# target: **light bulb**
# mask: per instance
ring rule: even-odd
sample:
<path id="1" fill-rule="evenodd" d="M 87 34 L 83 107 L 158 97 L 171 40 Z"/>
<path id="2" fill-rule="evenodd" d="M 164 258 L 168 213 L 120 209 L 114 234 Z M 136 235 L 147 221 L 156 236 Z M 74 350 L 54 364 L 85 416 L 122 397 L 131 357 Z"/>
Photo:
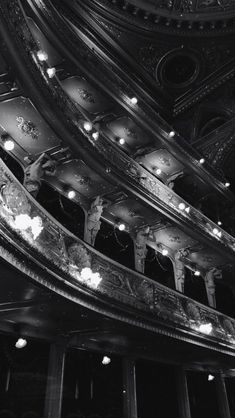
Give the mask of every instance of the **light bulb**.
<path id="1" fill-rule="evenodd" d="M 133 105 L 136 105 L 138 103 L 138 99 L 136 97 L 132 97 L 130 100 Z"/>
<path id="2" fill-rule="evenodd" d="M 125 224 L 121 223 L 120 223 L 118 227 L 118 228 L 120 231 L 124 231 L 126 227 L 125 228 Z"/>
<path id="3" fill-rule="evenodd" d="M 170 131 L 168 135 L 170 138 L 174 137 L 175 135 L 175 131 Z"/>
<path id="4" fill-rule="evenodd" d="M 220 226 L 223 224 L 221 223 L 223 222 L 219 221 L 216 223 Z"/>
<path id="5" fill-rule="evenodd" d="M 119 144 L 122 145 L 126 144 L 125 143 L 125 139 L 124 138 L 120 138 L 119 140 Z"/>
<path id="6" fill-rule="evenodd" d="M 186 207 L 185 210 L 188 214 L 190 211 L 190 207 Z"/>
<path id="7" fill-rule="evenodd" d="M 210 374 L 208 376 L 208 381 L 213 381 L 215 377 L 216 376 L 214 376 Z"/>
<path id="8" fill-rule="evenodd" d="M 93 131 L 92 136 L 94 140 L 98 140 L 99 136 L 99 132 L 97 131 L 95 132 L 94 133 Z"/>
<path id="9" fill-rule="evenodd" d="M 76 195 L 76 192 L 74 190 L 70 190 L 68 193 L 68 198 L 70 199 L 74 199 Z"/>
<path id="10" fill-rule="evenodd" d="M 212 332 L 212 325 L 211 323 L 207 323 L 205 324 L 201 324 L 199 327 L 199 331 L 204 333 L 208 335 Z"/>
<path id="11" fill-rule="evenodd" d="M 52 68 L 48 68 L 47 71 L 47 75 L 48 73 L 49 78 L 53 78 L 54 77 L 56 73 L 56 70 L 53 66 Z"/>
<path id="12" fill-rule="evenodd" d="M 200 164 L 204 164 L 205 160 L 204 158 L 201 158 L 199 161 Z"/>
<path id="13" fill-rule="evenodd" d="M 200 271 L 196 270 L 194 273 L 195 276 L 200 276 Z"/>
<path id="14" fill-rule="evenodd" d="M 157 175 L 160 175 L 162 172 L 163 171 L 159 168 L 158 167 L 155 171 Z"/>
<path id="15" fill-rule="evenodd" d="M 12 151 L 14 149 L 15 145 L 13 141 L 9 139 L 10 140 L 6 140 L 4 143 L 4 149 L 8 151 Z"/>
<path id="16" fill-rule="evenodd" d="M 92 125 L 89 121 L 85 121 L 87 122 L 84 122 L 83 126 L 86 131 L 88 132 L 92 130 Z"/>
<path id="17" fill-rule="evenodd" d="M 229 187 L 230 185 L 229 181 L 228 183 L 227 181 L 225 184 L 225 187 Z"/>
<path id="18" fill-rule="evenodd" d="M 163 249 L 162 252 L 163 257 L 164 256 L 168 255 L 168 250 L 167 249 Z"/>
<path id="19" fill-rule="evenodd" d="M 40 61 L 46 61 L 48 59 L 48 55 L 45 51 L 41 50 L 40 49 L 37 53 L 37 56 Z"/>
<path id="20" fill-rule="evenodd" d="M 105 365 L 107 365 L 111 363 L 111 359 L 107 356 L 104 356 L 102 360 L 102 364 Z"/>
<path id="21" fill-rule="evenodd" d="M 184 203 L 180 203 L 178 206 L 179 209 L 181 210 L 185 210 L 186 206 Z"/>
<path id="22" fill-rule="evenodd" d="M 19 337 L 15 344 L 15 347 L 19 349 L 24 348 L 27 344 L 27 340 L 23 338 L 20 337 L 20 339 Z"/>
<path id="23" fill-rule="evenodd" d="M 218 235 L 219 231 L 217 228 L 214 228 L 213 230 L 213 234 L 216 235 Z"/>

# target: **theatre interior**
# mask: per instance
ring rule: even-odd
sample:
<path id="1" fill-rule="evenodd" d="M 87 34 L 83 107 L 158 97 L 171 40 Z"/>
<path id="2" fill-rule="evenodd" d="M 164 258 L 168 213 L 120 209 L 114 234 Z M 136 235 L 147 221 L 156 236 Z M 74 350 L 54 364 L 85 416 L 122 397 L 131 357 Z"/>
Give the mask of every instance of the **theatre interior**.
<path id="1" fill-rule="evenodd" d="M 235 418 L 235 0 L 0 0 L 0 418 Z"/>

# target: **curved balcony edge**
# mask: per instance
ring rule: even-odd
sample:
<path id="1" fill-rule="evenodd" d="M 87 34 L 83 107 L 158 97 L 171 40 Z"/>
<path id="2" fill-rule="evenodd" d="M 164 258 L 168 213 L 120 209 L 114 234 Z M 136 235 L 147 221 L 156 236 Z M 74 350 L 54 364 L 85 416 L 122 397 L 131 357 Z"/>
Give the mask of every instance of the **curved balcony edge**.
<path id="1" fill-rule="evenodd" d="M 62 296 L 89 309 L 123 322 L 187 342 L 202 346 L 231 355 L 235 355 L 235 320 L 226 316 L 152 280 L 109 259 L 72 234 L 61 225 L 37 203 L 12 174 L 0 159 L 0 256 L 35 281 Z"/>

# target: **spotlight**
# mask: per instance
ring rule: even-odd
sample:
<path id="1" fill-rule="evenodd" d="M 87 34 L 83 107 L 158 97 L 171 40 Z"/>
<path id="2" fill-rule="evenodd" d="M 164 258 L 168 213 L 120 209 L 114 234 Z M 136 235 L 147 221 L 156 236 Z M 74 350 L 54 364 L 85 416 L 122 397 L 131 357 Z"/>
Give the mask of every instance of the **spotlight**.
<path id="1" fill-rule="evenodd" d="M 102 364 L 105 365 L 107 365 L 111 363 L 111 359 L 107 356 L 104 356 L 102 360 Z"/>
<path id="2" fill-rule="evenodd" d="M 216 376 L 214 376 L 210 374 L 208 376 L 208 381 L 213 381 L 215 377 Z"/>
<path id="3" fill-rule="evenodd" d="M 84 122 L 83 126 L 86 131 L 88 132 L 92 130 L 92 125 L 89 121 L 85 121 L 87 122 Z"/>
<path id="4" fill-rule="evenodd" d="M 169 255 L 168 254 L 168 250 L 167 249 L 163 249 L 162 251 L 162 255 L 165 256 Z"/>
<path id="5" fill-rule="evenodd" d="M 185 210 L 186 206 L 184 203 L 180 203 L 178 206 L 179 209 L 181 210 Z"/>
<path id="6" fill-rule="evenodd" d="M 99 136 L 99 132 L 97 131 L 95 132 L 94 133 L 93 131 L 92 136 L 94 140 L 98 140 Z"/>
<path id="7" fill-rule="evenodd" d="M 168 135 L 170 138 L 174 137 L 175 135 L 175 131 L 170 131 Z"/>
<path id="8" fill-rule="evenodd" d="M 47 75 L 48 73 L 49 78 L 53 78 L 54 77 L 56 73 L 56 70 L 53 66 L 52 68 L 48 68 L 47 71 Z"/>
<path id="9" fill-rule="evenodd" d="M 48 54 L 44 51 L 40 50 L 37 52 L 37 56 L 40 61 L 46 61 L 48 58 Z"/>
<path id="10" fill-rule="evenodd" d="M 12 151 L 14 149 L 15 145 L 13 141 L 9 139 L 5 141 L 4 142 L 4 149 L 8 151 Z"/>
<path id="11" fill-rule="evenodd" d="M 120 231 L 124 231 L 126 227 L 125 228 L 125 224 L 121 223 L 118 225 L 119 232 Z"/>
<path id="12" fill-rule="evenodd" d="M 200 276 L 200 271 L 196 270 L 194 273 L 195 276 Z"/>
<path id="13" fill-rule="evenodd" d="M 201 158 L 199 161 L 200 164 L 204 164 L 205 160 L 204 158 Z"/>
<path id="14" fill-rule="evenodd" d="M 130 100 L 133 105 L 136 105 L 138 103 L 138 99 L 136 97 L 132 97 Z"/>
<path id="15" fill-rule="evenodd" d="M 68 198 L 70 199 L 74 199 L 76 195 L 76 192 L 74 190 L 70 190 L 68 193 Z"/>
<path id="16" fill-rule="evenodd" d="M 227 181 L 225 184 L 225 187 L 229 187 L 230 185 L 229 181 L 228 183 Z"/>
<path id="17" fill-rule="evenodd" d="M 120 138 L 119 140 L 119 144 L 122 145 L 126 144 L 125 143 L 125 139 L 124 138 Z"/>
<path id="18" fill-rule="evenodd" d="M 24 348 L 27 344 L 27 340 L 21 337 L 19 338 L 18 339 L 15 344 L 15 347 L 19 349 Z"/>

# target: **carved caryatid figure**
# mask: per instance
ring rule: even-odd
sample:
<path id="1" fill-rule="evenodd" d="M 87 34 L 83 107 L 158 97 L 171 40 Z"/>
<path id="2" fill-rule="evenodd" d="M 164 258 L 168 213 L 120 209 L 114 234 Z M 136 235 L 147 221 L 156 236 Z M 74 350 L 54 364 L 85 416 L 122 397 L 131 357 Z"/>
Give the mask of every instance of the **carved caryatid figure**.
<path id="1" fill-rule="evenodd" d="M 104 208 L 103 203 L 103 199 L 99 196 L 97 196 L 95 200 L 91 203 L 91 206 L 87 214 L 85 225 L 84 240 L 89 244 L 93 246 L 94 246 L 96 237 L 98 232 L 100 229 L 101 223 L 100 219 Z"/>
<path id="2" fill-rule="evenodd" d="M 216 304 L 215 285 L 215 278 L 220 279 L 222 278 L 222 271 L 214 267 L 208 271 L 207 272 L 204 277 L 205 284 L 206 288 L 207 295 L 209 306 L 216 308 Z"/>
<path id="3" fill-rule="evenodd" d="M 35 197 L 36 197 L 40 188 L 42 179 L 45 174 L 48 176 L 52 176 L 55 174 L 56 162 L 50 159 L 47 155 L 48 154 L 42 153 L 39 158 L 28 166 L 25 170 L 24 175 L 24 185 L 27 190 Z"/>
<path id="4" fill-rule="evenodd" d="M 149 234 L 150 230 L 149 226 L 147 226 L 137 232 L 134 243 L 135 243 L 135 269 L 140 272 L 144 273 L 145 267 L 145 260 L 147 252 L 147 247 L 146 247 Z"/>
<path id="5" fill-rule="evenodd" d="M 185 249 L 180 249 L 175 253 L 173 258 L 171 258 L 172 264 L 173 264 L 174 274 L 175 284 L 176 290 L 177 290 L 182 293 L 184 293 L 185 272 L 185 267 L 184 262 L 181 260 L 188 255 L 189 251 Z"/>

